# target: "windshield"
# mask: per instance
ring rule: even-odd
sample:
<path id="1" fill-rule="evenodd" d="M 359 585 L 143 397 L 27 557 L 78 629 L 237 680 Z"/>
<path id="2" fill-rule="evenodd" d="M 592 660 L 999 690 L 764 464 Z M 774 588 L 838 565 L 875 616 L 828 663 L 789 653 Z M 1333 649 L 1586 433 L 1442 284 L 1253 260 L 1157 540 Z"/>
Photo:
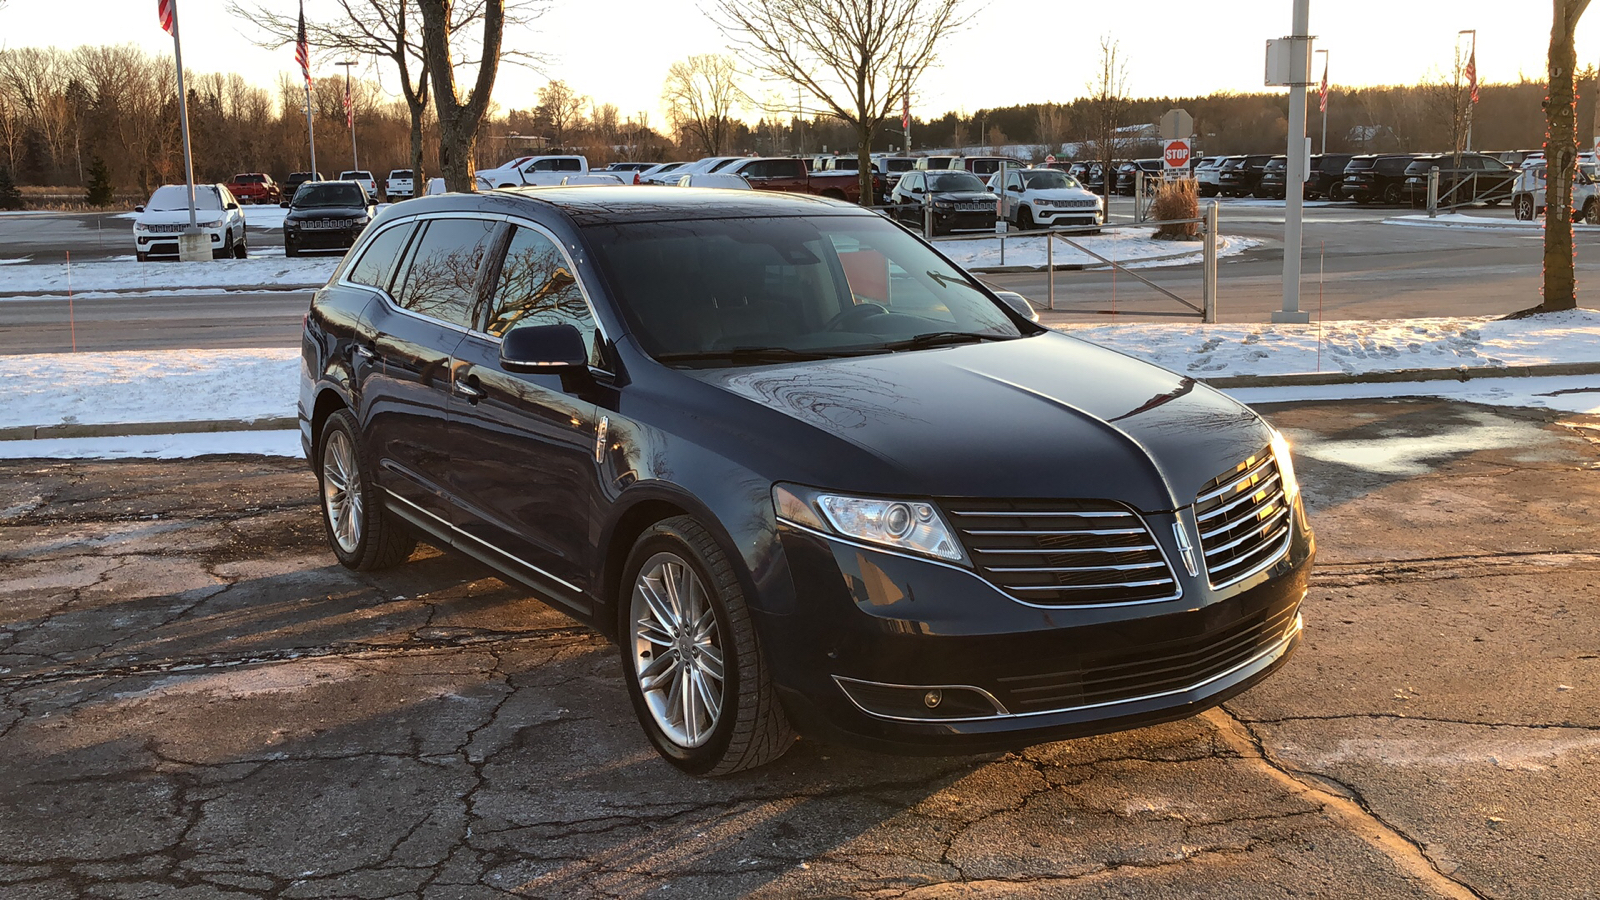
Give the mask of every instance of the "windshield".
<path id="1" fill-rule="evenodd" d="M 394 170 L 390 172 L 390 178 L 401 179 L 407 179 L 412 177 L 412 170 Z"/>
<path id="2" fill-rule="evenodd" d="M 365 205 L 364 191 L 358 185 L 346 183 L 326 182 L 309 182 L 299 188 L 291 204 L 296 208 L 360 207 Z"/>
<path id="3" fill-rule="evenodd" d="M 915 160 L 907 158 L 892 158 L 884 161 L 885 166 L 887 171 L 894 172 L 900 172 L 909 171 L 915 168 Z"/>
<path id="4" fill-rule="evenodd" d="M 167 185 L 156 189 L 146 207 L 146 211 L 172 211 L 189 209 L 188 187 L 184 185 Z M 214 188 L 202 185 L 195 188 L 195 209 L 200 210 L 218 210 L 222 208 L 219 196 Z"/>
<path id="5" fill-rule="evenodd" d="M 364 171 L 348 171 L 341 173 L 340 180 L 371 180 L 372 176 L 370 172 Z"/>
<path id="6" fill-rule="evenodd" d="M 986 190 L 982 180 L 970 173 L 962 172 L 951 172 L 947 174 L 929 175 L 929 190 L 946 192 L 961 191 L 976 191 L 981 192 Z"/>
<path id="7" fill-rule="evenodd" d="M 1026 187 L 1031 190 L 1064 189 L 1078 187 L 1076 181 L 1060 171 L 1049 170 L 1025 172 L 1021 175 Z"/>
<path id="8" fill-rule="evenodd" d="M 259 184 L 265 182 L 265 176 L 261 174 L 239 174 L 234 176 L 233 182 L 237 184 Z"/>
<path id="9" fill-rule="evenodd" d="M 958 269 L 902 229 L 876 215 L 798 218 L 752 218 L 631 223 L 589 227 L 586 233 L 632 330 L 646 351 L 665 363 L 698 366 L 873 353 L 935 345 L 1019 337 L 1022 333 L 1013 320 Z M 914 346 L 888 346 L 915 340 Z"/>

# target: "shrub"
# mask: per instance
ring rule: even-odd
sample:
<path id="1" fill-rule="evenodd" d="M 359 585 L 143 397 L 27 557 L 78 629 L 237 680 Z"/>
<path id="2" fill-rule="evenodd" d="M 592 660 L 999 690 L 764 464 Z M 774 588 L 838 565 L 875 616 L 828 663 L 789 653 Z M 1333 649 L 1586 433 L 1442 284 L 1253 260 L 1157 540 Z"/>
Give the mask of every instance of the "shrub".
<path id="1" fill-rule="evenodd" d="M 21 193 L 14 181 L 10 168 L 0 166 L 0 210 L 21 210 L 24 204 Z"/>
<path id="2" fill-rule="evenodd" d="M 1197 182 L 1193 178 L 1163 183 L 1152 204 L 1151 217 L 1157 221 L 1184 219 L 1194 219 L 1199 217 L 1198 190 Z M 1182 224 L 1160 225 L 1155 235 L 1156 239 L 1175 240 L 1191 240 L 1199 237 L 1200 227 L 1198 223 L 1190 222 Z"/>

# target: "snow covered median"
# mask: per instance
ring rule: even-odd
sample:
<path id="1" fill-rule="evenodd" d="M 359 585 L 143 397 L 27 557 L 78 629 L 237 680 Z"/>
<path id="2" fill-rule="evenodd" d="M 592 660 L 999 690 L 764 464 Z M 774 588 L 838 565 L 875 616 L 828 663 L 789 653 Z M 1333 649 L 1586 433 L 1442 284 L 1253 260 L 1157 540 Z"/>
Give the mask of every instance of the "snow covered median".
<path id="1" fill-rule="evenodd" d="M 191 292 L 205 290 L 265 288 L 270 289 L 315 288 L 326 283 L 342 259 L 342 254 L 290 259 L 281 256 L 235 260 L 217 260 L 198 262 L 115 260 L 68 264 L 62 263 L 12 265 L 0 272 L 0 299 L 7 295 L 76 294 L 115 292 Z"/>
<path id="2" fill-rule="evenodd" d="M 1203 243 L 1160 240 L 1153 239 L 1154 228 L 1120 230 L 1096 235 L 1069 235 L 1071 240 L 1098 255 L 1134 267 L 1198 264 L 1202 259 Z M 935 246 L 948 257 L 965 268 L 979 271 L 1000 266 L 1042 268 L 1047 264 L 1047 250 L 1044 237 L 1007 237 L 1004 242 L 1005 252 L 1002 261 L 1001 238 L 996 236 L 972 239 L 935 241 Z M 1098 259 L 1056 239 L 1051 261 L 1058 267 L 1080 267 L 1105 265 Z M 1224 235 L 1219 238 L 1218 257 L 1233 256 L 1259 245 L 1260 240 Z"/>

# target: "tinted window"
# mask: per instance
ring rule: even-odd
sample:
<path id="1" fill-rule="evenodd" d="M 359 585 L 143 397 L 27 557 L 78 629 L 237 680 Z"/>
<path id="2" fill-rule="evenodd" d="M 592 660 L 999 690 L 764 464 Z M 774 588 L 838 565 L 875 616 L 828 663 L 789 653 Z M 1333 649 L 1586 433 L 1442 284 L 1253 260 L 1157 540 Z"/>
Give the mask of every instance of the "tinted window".
<path id="1" fill-rule="evenodd" d="M 893 158 L 885 161 L 886 171 L 893 172 L 904 172 L 914 168 L 915 160 L 907 158 Z"/>
<path id="2" fill-rule="evenodd" d="M 412 178 L 412 170 L 392 170 L 389 177 L 399 179 Z"/>
<path id="3" fill-rule="evenodd" d="M 1491 172 L 1504 172 L 1510 170 L 1505 164 L 1496 159 L 1490 158 L 1479 158 L 1479 162 L 1482 168 Z"/>
<path id="4" fill-rule="evenodd" d="M 474 304 L 474 288 L 483 257 L 497 223 L 476 219 L 433 219 L 418 240 L 401 288 L 395 292 L 396 301 L 402 308 L 463 327 L 471 323 Z"/>
<path id="5" fill-rule="evenodd" d="M 410 223 L 390 228 L 380 233 L 369 243 L 356 263 L 350 268 L 347 279 L 353 282 L 385 290 L 389 287 L 395 265 L 414 227 Z"/>
<path id="6" fill-rule="evenodd" d="M 515 328 L 532 325 L 570 324 L 582 334 L 591 353 L 590 362 L 597 367 L 600 363 L 597 330 L 588 306 L 563 253 L 550 239 L 540 232 L 526 228 L 517 228 L 512 235 L 500 272 L 486 327 L 487 333 L 498 337 Z"/>
<path id="7" fill-rule="evenodd" d="M 754 347 L 817 353 L 875 352 L 883 343 L 952 330 L 1005 337 L 1021 334 L 1012 320 L 959 270 L 903 230 L 874 215 L 806 218 L 756 218 L 619 224 L 589 228 L 588 235 L 618 303 L 644 347 L 659 358 L 678 353 L 702 353 Z"/>
<path id="8" fill-rule="evenodd" d="M 1412 161 L 1407 158 L 1388 158 L 1379 160 L 1375 167 L 1380 172 L 1386 174 L 1401 174 L 1410 163 Z"/>
<path id="9" fill-rule="evenodd" d="M 307 182 L 299 188 L 293 198 L 292 205 L 297 208 L 318 208 L 361 207 L 367 205 L 366 194 L 363 188 L 357 184 L 346 182 Z"/>
<path id="10" fill-rule="evenodd" d="M 1059 189 L 1064 189 L 1078 186 L 1064 173 L 1050 170 L 1048 171 L 1028 171 L 1022 175 L 1027 187 L 1034 190 Z"/>
<path id="11" fill-rule="evenodd" d="M 241 174 L 234 176 L 233 182 L 239 184 L 256 184 L 265 183 L 265 176 L 260 174 Z"/>
<path id="12" fill-rule="evenodd" d="M 984 191 L 985 187 L 982 181 L 972 174 L 964 172 L 943 172 L 929 177 L 929 186 L 932 191 Z"/>

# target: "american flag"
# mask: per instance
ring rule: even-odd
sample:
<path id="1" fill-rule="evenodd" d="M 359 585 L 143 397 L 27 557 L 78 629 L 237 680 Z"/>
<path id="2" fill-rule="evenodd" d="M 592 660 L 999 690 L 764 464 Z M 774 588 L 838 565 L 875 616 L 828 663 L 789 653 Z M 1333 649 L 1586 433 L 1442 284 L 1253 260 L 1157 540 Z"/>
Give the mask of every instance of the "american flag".
<path id="1" fill-rule="evenodd" d="M 1326 113 L 1327 109 L 1329 88 L 1328 73 L 1328 62 L 1325 58 L 1325 66 L 1320 89 L 1320 112 Z"/>
<path id="2" fill-rule="evenodd" d="M 909 97 L 909 92 L 903 99 L 902 131 L 909 131 L 910 118 Z"/>
<path id="3" fill-rule="evenodd" d="M 163 29 L 170 35 L 174 33 L 175 27 L 175 13 L 176 0 L 158 0 L 158 18 Z"/>
<path id="4" fill-rule="evenodd" d="M 309 71 L 309 51 L 306 33 L 306 26 L 302 0 L 299 11 L 295 58 L 302 71 L 308 91 L 311 86 L 311 77 Z"/>
<path id="5" fill-rule="evenodd" d="M 344 106 L 347 116 L 347 128 L 353 129 L 353 106 L 349 80 L 347 72 L 344 95 Z"/>
<path id="6" fill-rule="evenodd" d="M 1470 54 L 1465 71 L 1465 75 L 1469 83 L 1470 89 L 1470 102 L 1475 105 L 1479 102 L 1479 91 L 1477 73 L 1475 62 L 1475 47 Z"/>

